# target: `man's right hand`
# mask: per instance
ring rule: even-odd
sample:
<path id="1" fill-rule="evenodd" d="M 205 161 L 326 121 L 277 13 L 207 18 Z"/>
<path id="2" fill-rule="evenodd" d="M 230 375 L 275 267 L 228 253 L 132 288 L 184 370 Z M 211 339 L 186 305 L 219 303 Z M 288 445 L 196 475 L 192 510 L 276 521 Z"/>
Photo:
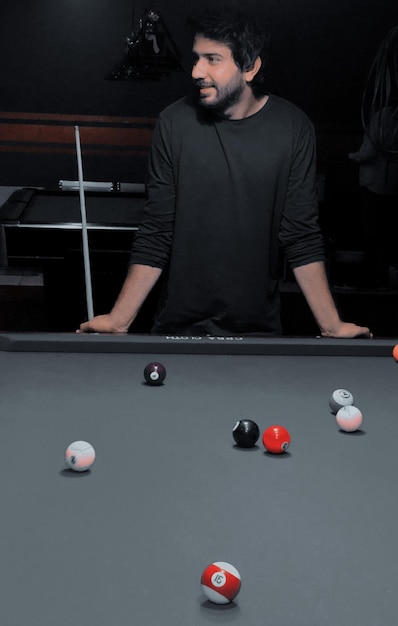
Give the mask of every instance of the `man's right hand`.
<path id="1" fill-rule="evenodd" d="M 117 327 L 115 323 L 110 314 L 96 316 L 88 321 L 81 324 L 79 329 L 75 332 L 80 333 L 111 333 L 109 334 L 118 333 L 128 333 L 128 328 Z"/>
<path id="2" fill-rule="evenodd" d="M 116 333 L 123 334 L 127 333 L 137 314 L 149 293 L 152 289 L 163 271 L 159 268 L 145 265 L 131 265 L 121 291 L 110 313 L 97 316 L 88 321 L 81 324 L 78 333 Z"/>

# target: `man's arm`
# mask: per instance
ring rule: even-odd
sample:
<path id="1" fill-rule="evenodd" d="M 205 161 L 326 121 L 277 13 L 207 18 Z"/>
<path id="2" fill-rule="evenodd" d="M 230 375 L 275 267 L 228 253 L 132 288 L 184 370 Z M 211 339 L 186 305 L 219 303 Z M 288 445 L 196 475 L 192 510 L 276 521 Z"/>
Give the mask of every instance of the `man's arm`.
<path id="1" fill-rule="evenodd" d="M 297 267 L 293 270 L 295 277 L 320 328 L 322 337 L 345 338 L 351 338 L 363 335 L 371 337 L 371 334 L 368 328 L 359 326 L 355 324 L 343 322 L 340 318 L 330 290 L 323 262 L 315 262 Z"/>
<path id="2" fill-rule="evenodd" d="M 159 278 L 162 272 L 160 268 L 144 265 L 135 264 L 130 266 L 128 273 L 120 293 L 110 313 L 105 315 L 100 315 L 80 325 L 80 329 L 76 332 L 122 333 L 126 333 L 137 315 L 142 305 Z"/>

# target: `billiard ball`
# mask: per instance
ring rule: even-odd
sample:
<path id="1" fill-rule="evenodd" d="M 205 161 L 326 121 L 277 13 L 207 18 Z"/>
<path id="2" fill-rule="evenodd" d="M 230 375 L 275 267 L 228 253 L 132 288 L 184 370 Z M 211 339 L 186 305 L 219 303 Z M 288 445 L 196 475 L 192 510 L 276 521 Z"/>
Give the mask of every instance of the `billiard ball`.
<path id="1" fill-rule="evenodd" d="M 258 425 L 253 421 L 249 419 L 242 419 L 237 421 L 232 431 L 233 437 L 236 443 L 239 447 L 248 448 L 254 446 L 258 440 L 260 435 L 260 431 Z"/>
<path id="2" fill-rule="evenodd" d="M 88 470 L 94 463 L 96 454 L 92 445 L 85 441 L 75 441 L 68 446 L 65 453 L 65 460 L 68 467 L 74 471 L 81 472 Z"/>
<path id="3" fill-rule="evenodd" d="M 223 561 L 210 564 L 203 572 L 201 578 L 201 584 L 203 592 L 210 601 L 216 604 L 226 604 L 231 602 L 238 594 L 241 586 L 241 577 L 237 569 L 232 565 Z"/>
<path id="4" fill-rule="evenodd" d="M 144 377 L 147 384 L 153 386 L 157 386 L 162 384 L 165 379 L 166 375 L 166 370 L 164 366 L 160 363 L 156 362 L 151 362 L 145 367 L 144 372 Z"/>
<path id="5" fill-rule="evenodd" d="M 354 399 L 352 393 L 345 389 L 336 389 L 330 397 L 329 401 L 329 405 L 332 412 L 336 414 L 339 409 L 344 406 L 352 405 L 354 403 Z"/>
<path id="6" fill-rule="evenodd" d="M 266 450 L 271 453 L 276 454 L 280 454 L 285 452 L 288 448 L 290 444 L 291 439 L 289 431 L 285 427 L 278 425 L 272 425 L 266 429 L 263 433 L 262 438 L 262 442 Z"/>
<path id="7" fill-rule="evenodd" d="M 392 351 L 392 355 L 396 362 L 397 361 L 398 363 L 398 344 L 394 346 Z"/>
<path id="8" fill-rule="evenodd" d="M 348 405 L 340 408 L 336 415 L 336 421 L 341 430 L 348 432 L 352 432 L 358 430 L 362 424 L 363 420 L 363 416 L 360 410 L 356 407 L 352 405 Z"/>

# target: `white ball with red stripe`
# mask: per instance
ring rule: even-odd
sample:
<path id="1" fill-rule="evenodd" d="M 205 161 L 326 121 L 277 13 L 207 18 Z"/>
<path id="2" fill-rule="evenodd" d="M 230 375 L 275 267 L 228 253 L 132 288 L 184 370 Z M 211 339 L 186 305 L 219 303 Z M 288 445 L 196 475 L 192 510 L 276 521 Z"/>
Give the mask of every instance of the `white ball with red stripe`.
<path id="1" fill-rule="evenodd" d="M 232 601 L 238 595 L 241 585 L 241 578 L 237 569 L 232 565 L 223 561 L 210 564 L 204 571 L 201 578 L 201 584 L 203 592 L 210 601 L 217 604 L 226 604 Z"/>

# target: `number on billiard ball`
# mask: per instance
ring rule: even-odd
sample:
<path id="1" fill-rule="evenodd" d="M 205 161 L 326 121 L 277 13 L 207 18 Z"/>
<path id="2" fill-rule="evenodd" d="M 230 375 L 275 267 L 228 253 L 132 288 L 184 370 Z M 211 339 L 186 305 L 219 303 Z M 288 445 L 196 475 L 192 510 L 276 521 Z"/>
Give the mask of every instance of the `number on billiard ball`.
<path id="1" fill-rule="evenodd" d="M 164 366 L 160 363 L 156 362 L 151 362 L 145 367 L 144 372 L 144 377 L 147 384 L 153 386 L 157 386 L 162 384 L 165 379 L 166 375 L 166 370 Z"/>
<path id="2" fill-rule="evenodd" d="M 353 405 L 354 401 L 353 396 L 351 392 L 345 389 L 336 389 L 332 394 L 329 400 L 329 405 L 331 410 L 335 415 L 339 410 L 339 409 L 345 406 Z"/>
<path id="3" fill-rule="evenodd" d="M 232 431 L 233 437 L 236 443 L 239 447 L 248 448 L 254 446 L 258 440 L 260 435 L 260 431 L 258 426 L 253 420 L 247 419 L 242 419 L 237 421 Z"/>

